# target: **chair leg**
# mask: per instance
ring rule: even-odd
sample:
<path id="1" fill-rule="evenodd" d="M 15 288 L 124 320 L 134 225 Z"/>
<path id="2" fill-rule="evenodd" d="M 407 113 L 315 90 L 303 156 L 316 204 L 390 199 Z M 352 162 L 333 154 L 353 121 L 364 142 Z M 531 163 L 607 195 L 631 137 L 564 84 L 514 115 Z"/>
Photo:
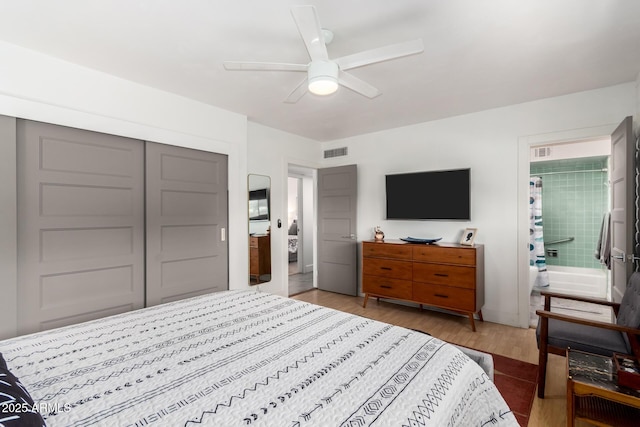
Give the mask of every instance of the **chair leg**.
<path id="1" fill-rule="evenodd" d="M 544 398 L 546 378 L 546 373 L 548 354 L 548 346 L 547 342 L 548 336 L 548 318 L 541 317 L 541 324 L 539 350 L 538 377 L 538 397 L 542 399 Z"/>
<path id="2" fill-rule="evenodd" d="M 546 369 L 548 354 L 544 351 L 540 350 L 539 358 L 538 375 L 538 397 L 542 399 L 544 398 L 546 378 Z"/>

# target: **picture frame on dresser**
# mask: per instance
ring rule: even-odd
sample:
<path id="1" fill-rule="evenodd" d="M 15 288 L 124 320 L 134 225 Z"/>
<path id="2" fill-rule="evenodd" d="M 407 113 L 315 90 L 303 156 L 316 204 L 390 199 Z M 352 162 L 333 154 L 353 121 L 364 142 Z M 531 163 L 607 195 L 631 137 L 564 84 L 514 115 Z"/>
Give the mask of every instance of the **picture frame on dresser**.
<path id="1" fill-rule="evenodd" d="M 473 246 L 477 231 L 477 228 L 466 228 L 463 233 L 460 242 L 461 245 L 469 246 Z"/>

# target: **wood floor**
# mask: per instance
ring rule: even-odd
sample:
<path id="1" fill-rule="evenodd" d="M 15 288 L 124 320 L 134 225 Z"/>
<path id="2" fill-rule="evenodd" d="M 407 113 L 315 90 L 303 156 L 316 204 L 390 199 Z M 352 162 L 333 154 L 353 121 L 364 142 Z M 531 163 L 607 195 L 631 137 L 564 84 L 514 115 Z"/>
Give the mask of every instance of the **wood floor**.
<path id="1" fill-rule="evenodd" d="M 473 348 L 536 364 L 538 360 L 538 352 L 535 337 L 535 330 L 512 327 L 489 322 L 476 321 L 477 332 L 472 332 L 467 317 L 465 317 L 428 310 L 422 312 L 418 309 L 387 302 L 370 299 L 366 309 L 362 307 L 363 297 L 355 297 L 317 290 L 313 290 L 291 298 L 328 307 L 396 325 L 421 330 L 448 342 Z M 550 354 L 547 372 L 547 381 L 545 399 L 535 398 L 528 426 L 533 427 L 545 427 L 566 426 L 566 387 L 565 358 Z M 576 423 L 576 426 L 587 426 L 588 424 Z"/>
<path id="2" fill-rule="evenodd" d="M 296 295 L 313 289 L 313 272 L 306 273 L 289 274 L 288 279 L 288 288 L 289 296 Z"/>

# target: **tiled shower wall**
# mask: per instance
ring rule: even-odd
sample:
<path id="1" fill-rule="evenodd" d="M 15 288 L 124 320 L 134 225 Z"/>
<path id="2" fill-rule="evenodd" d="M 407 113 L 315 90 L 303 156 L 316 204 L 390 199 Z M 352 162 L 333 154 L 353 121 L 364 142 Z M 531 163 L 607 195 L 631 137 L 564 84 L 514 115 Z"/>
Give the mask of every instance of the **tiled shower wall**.
<path id="1" fill-rule="evenodd" d="M 531 162 L 530 169 L 532 177 L 541 174 L 543 185 L 543 230 L 545 243 L 570 237 L 576 238 L 571 242 L 549 245 L 545 245 L 545 249 L 556 249 L 558 256 L 554 258 L 547 255 L 546 260 L 548 265 L 596 268 L 601 268 L 601 265 L 594 255 L 598 240 L 603 217 L 609 208 L 608 172 L 599 170 L 607 168 L 608 158 L 605 157 L 559 160 L 541 162 Z"/>

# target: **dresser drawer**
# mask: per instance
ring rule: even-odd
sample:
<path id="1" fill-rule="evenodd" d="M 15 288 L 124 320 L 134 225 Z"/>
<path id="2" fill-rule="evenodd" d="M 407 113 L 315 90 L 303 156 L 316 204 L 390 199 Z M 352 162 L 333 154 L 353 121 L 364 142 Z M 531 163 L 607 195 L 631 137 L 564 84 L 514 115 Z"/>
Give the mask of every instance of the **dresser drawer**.
<path id="1" fill-rule="evenodd" d="M 259 270 L 259 255 L 258 248 L 250 248 L 250 270 L 251 274 L 258 274 Z"/>
<path id="2" fill-rule="evenodd" d="M 368 242 L 364 242 L 362 251 L 363 253 L 363 257 L 379 257 L 411 260 L 412 255 L 412 248 L 409 246 L 401 244 L 391 244 Z"/>
<path id="3" fill-rule="evenodd" d="M 425 263 L 413 263 L 413 280 L 417 282 L 446 285 L 455 287 L 471 289 L 475 289 L 475 279 L 476 269 L 472 267 L 457 266 Z"/>
<path id="4" fill-rule="evenodd" d="M 413 246 L 413 260 L 418 261 L 424 261 L 438 263 L 469 265 L 474 266 L 476 262 L 476 258 L 475 249 L 471 248 L 450 248 L 435 246 L 423 245 L 425 246 Z"/>
<path id="5" fill-rule="evenodd" d="M 378 295 L 409 300 L 412 298 L 412 281 L 366 275 L 363 276 L 363 292 Z"/>
<path id="6" fill-rule="evenodd" d="M 470 289 L 464 289 L 447 286 L 430 284 L 414 283 L 413 288 L 413 300 L 420 303 L 469 312 L 475 312 L 475 292 Z"/>
<path id="7" fill-rule="evenodd" d="M 413 263 L 409 261 L 405 261 L 377 258 L 363 258 L 363 274 L 368 275 L 372 275 L 393 278 L 407 280 L 411 280 L 412 277 Z"/>

